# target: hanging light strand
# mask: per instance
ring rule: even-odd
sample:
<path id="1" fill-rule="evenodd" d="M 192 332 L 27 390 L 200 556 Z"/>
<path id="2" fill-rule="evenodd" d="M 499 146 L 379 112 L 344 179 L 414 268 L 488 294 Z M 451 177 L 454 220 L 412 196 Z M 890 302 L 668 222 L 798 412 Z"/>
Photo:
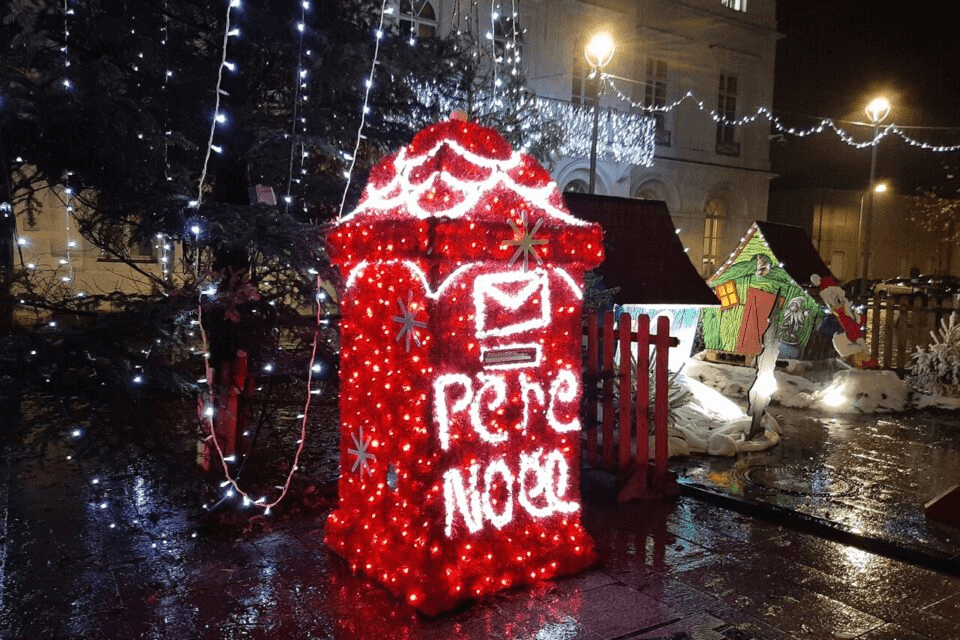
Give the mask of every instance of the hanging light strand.
<path id="1" fill-rule="evenodd" d="M 493 112 L 498 107 L 504 104 L 498 92 L 501 90 L 502 81 L 499 76 L 499 65 L 503 60 L 503 56 L 498 50 L 498 31 L 497 27 L 501 20 L 500 2 L 491 2 L 490 15 L 490 28 L 485 37 L 490 41 L 491 61 L 490 65 L 492 76 L 490 94 L 491 99 L 490 108 Z"/>
<path id="2" fill-rule="evenodd" d="M 935 145 L 918 140 L 906 134 L 903 129 L 892 123 L 879 129 L 875 135 L 866 140 L 859 140 L 830 118 L 823 117 L 813 126 L 806 128 L 787 127 L 768 107 L 758 106 L 752 114 L 732 119 L 715 110 L 709 110 L 704 103 L 692 91 L 688 91 L 681 97 L 670 104 L 658 107 L 634 101 L 616 86 L 616 79 L 604 73 L 605 82 L 616 92 L 619 99 L 629 104 L 632 108 L 649 113 L 664 113 L 672 111 L 685 102 L 693 102 L 700 111 L 706 113 L 714 122 L 727 126 L 745 126 L 762 119 L 768 121 L 777 132 L 798 137 L 805 137 L 831 130 L 847 145 L 860 149 L 875 146 L 887 135 L 895 135 L 911 146 L 940 153 L 960 151 L 960 145 Z M 870 123 L 852 123 L 861 126 L 874 126 Z"/>
<path id="3" fill-rule="evenodd" d="M 63 254 L 58 260 L 57 270 L 64 266 L 68 274 L 60 276 L 60 281 L 66 285 L 73 283 L 74 277 L 74 270 L 72 262 L 72 249 L 76 247 L 76 243 L 72 237 L 74 205 L 74 191 L 70 183 L 72 172 L 68 168 L 62 177 L 62 191 L 61 200 L 64 212 L 64 228 L 65 246 Z M 65 89 L 71 90 L 73 86 L 67 71 L 71 65 L 70 54 L 70 37 L 71 33 L 70 22 L 75 15 L 74 9 L 70 7 L 69 0 L 64 0 L 62 5 L 64 22 L 64 38 L 62 47 L 64 74 L 63 85 Z"/>
<path id="4" fill-rule="evenodd" d="M 162 127 L 164 178 L 167 183 L 173 181 L 169 156 L 169 139 L 173 132 L 169 128 L 169 83 L 173 73 L 169 66 L 169 51 L 168 47 L 169 31 L 169 17 L 167 9 L 167 0 L 162 2 L 162 20 L 159 30 L 161 49 L 162 53 L 160 66 L 163 71 L 163 76 L 161 84 L 161 92 L 163 96 L 162 107 Z M 169 238 L 164 232 L 156 233 L 156 242 L 160 255 L 162 278 L 165 282 L 169 282 L 172 276 L 171 269 L 172 246 Z"/>
<path id="5" fill-rule="evenodd" d="M 359 124 L 353 153 L 348 156 L 348 167 L 344 174 L 346 181 L 341 201 L 338 210 L 338 219 L 342 216 L 350 186 L 355 165 L 361 142 L 364 137 L 363 132 L 369 110 L 369 98 L 371 89 L 373 85 L 381 41 L 384 34 L 383 28 L 385 15 L 392 13 L 392 7 L 388 7 L 388 0 L 382 0 L 378 27 L 375 33 L 375 39 L 374 52 L 369 75 L 365 82 L 365 88 Z"/>
<path id="6" fill-rule="evenodd" d="M 304 35 L 306 28 L 306 13 L 310 3 L 306 0 L 300 0 L 300 18 L 296 25 L 298 33 L 298 51 L 294 87 L 291 130 L 291 144 L 288 171 L 288 179 L 286 193 L 284 199 L 287 212 L 293 200 L 292 193 L 292 188 L 294 181 L 294 167 L 298 144 L 298 125 L 302 125 L 299 130 L 305 133 L 305 122 L 301 114 L 301 102 L 303 98 L 302 92 L 306 87 L 307 70 L 303 67 L 304 51 Z M 302 173 L 303 161 L 305 155 L 304 146 L 300 143 L 300 167 Z"/>
<path id="7" fill-rule="evenodd" d="M 235 70 L 235 64 L 227 61 L 229 38 L 239 32 L 231 29 L 231 19 L 233 9 L 240 6 L 241 0 L 228 0 L 227 5 L 224 30 L 221 60 L 218 71 L 215 94 L 214 112 L 211 122 L 210 132 L 198 186 L 198 192 L 197 199 L 189 204 L 199 210 L 202 203 L 205 182 L 206 180 L 211 152 L 220 150 L 214 143 L 218 123 L 225 121 L 225 117 L 220 111 L 220 104 L 221 96 L 224 92 L 222 88 L 224 68 Z"/>
<path id="8" fill-rule="evenodd" d="M 300 435 L 293 461 L 278 495 L 274 500 L 268 502 L 266 497 L 253 497 L 241 487 L 237 477 L 231 474 L 228 463 L 236 460 L 230 456 L 225 456 L 216 434 L 214 423 L 214 410 L 212 404 L 208 403 L 203 411 L 204 421 L 209 433 L 208 439 L 213 445 L 225 475 L 225 480 L 221 483 L 221 487 L 229 487 L 224 497 L 229 499 L 234 491 L 240 497 L 244 506 L 256 506 L 263 510 L 265 515 L 269 515 L 272 508 L 276 507 L 288 493 L 294 474 L 298 471 L 300 459 L 305 446 L 309 412 L 313 396 L 320 394 L 320 389 L 313 389 L 314 373 L 321 369 L 316 362 L 319 344 L 320 330 L 323 321 L 324 307 L 317 303 L 316 327 L 313 339 L 306 383 L 306 398 L 302 414 L 297 417 L 301 420 Z M 204 347 L 204 357 L 207 368 L 208 385 L 213 378 L 209 365 L 207 336 L 202 324 L 199 323 L 201 336 Z M 317 291 L 321 291 L 322 280 L 318 274 L 316 281 Z"/>

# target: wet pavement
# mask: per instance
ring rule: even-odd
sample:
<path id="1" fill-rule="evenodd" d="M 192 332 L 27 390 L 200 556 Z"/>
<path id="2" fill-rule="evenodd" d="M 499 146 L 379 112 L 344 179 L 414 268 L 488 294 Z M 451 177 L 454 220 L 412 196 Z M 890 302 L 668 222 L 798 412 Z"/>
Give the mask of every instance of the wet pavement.
<path id="1" fill-rule="evenodd" d="M 724 640 L 957 638 L 960 634 L 960 577 L 828 539 L 759 512 L 748 515 L 696 497 L 682 496 L 673 501 L 616 505 L 610 476 L 584 473 L 584 522 L 599 546 L 598 566 L 580 575 L 498 595 L 436 618 L 424 618 L 373 583 L 353 574 L 321 544 L 328 504 L 294 499 L 295 509 L 280 510 L 268 520 L 250 513 L 213 526 L 185 488 L 195 478 L 172 472 L 155 451 L 118 442 L 91 446 L 98 434 L 79 408 L 39 405 L 46 420 L 30 418 L 20 429 L 5 421 L 0 494 L 0 636 L 4 639 L 200 639 L 271 638 L 389 639 L 512 638 L 550 640 L 643 638 Z M 851 483 L 875 510 L 886 503 L 856 475 L 835 474 L 836 486 L 855 505 Z M 759 471 L 746 477 L 761 485 L 784 481 L 779 475 L 763 476 Z M 807 456 L 819 460 L 812 440 Z M 926 482 L 921 476 L 907 473 L 914 483 Z M 930 442 L 937 438 L 934 428 L 927 430 Z M 814 427 L 803 422 L 796 428 L 807 431 Z M 704 470 L 717 460 L 703 459 Z"/>
<path id="2" fill-rule="evenodd" d="M 675 462 L 686 489 L 702 497 L 720 499 L 730 507 L 794 518 L 808 529 L 881 552 L 951 572 L 960 576 L 960 530 L 926 519 L 923 505 L 960 482 L 960 416 L 951 411 L 916 411 L 898 414 L 852 415 L 827 416 L 813 411 L 774 406 L 769 410 L 778 420 L 784 433 L 781 444 L 766 451 L 745 454 L 736 459 L 701 456 Z"/>

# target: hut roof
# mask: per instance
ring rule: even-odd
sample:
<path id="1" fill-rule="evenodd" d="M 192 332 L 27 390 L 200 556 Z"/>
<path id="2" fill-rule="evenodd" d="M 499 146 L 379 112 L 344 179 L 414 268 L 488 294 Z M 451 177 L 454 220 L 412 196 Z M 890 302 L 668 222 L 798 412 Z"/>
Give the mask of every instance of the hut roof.
<path id="1" fill-rule="evenodd" d="M 693 265 L 685 252 L 665 203 L 658 201 L 574 193 L 565 193 L 564 198 L 571 213 L 581 219 L 599 223 L 604 228 L 606 257 L 599 269 L 605 287 L 620 287 L 614 298 L 618 304 L 651 304 L 705 306 L 717 306 L 717 298 Z"/>
<path id="2" fill-rule="evenodd" d="M 733 256 L 738 255 L 754 235 L 759 232 L 776 259 L 791 278 L 802 288 L 807 289 L 811 288 L 811 275 L 816 274 L 821 276 L 832 275 L 802 227 L 766 221 L 755 221 L 748 230 L 737 249 L 733 252 Z M 712 284 L 722 280 L 724 273 L 731 267 L 728 261 L 707 281 Z"/>

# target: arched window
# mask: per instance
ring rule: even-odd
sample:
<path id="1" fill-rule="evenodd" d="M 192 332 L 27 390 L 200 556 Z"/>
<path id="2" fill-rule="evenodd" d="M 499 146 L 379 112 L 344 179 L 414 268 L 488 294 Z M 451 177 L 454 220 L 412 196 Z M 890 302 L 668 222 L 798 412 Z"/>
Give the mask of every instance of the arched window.
<path id="1" fill-rule="evenodd" d="M 578 179 L 574 179 L 566 184 L 563 190 L 564 192 L 577 193 L 587 193 L 589 189 L 588 183 L 582 180 Z"/>
<path id="2" fill-rule="evenodd" d="M 401 36 L 409 37 L 412 41 L 418 38 L 435 37 L 437 30 L 437 20 L 435 11 L 431 3 L 426 0 L 399 0 L 399 32 Z"/>
<path id="3" fill-rule="evenodd" d="M 719 248 L 722 241 L 722 220 L 726 214 L 724 204 L 719 200 L 711 199 L 706 202 L 704 213 L 704 228 L 702 254 L 702 268 L 701 272 L 704 277 L 709 276 L 716 272 L 719 262 Z"/>

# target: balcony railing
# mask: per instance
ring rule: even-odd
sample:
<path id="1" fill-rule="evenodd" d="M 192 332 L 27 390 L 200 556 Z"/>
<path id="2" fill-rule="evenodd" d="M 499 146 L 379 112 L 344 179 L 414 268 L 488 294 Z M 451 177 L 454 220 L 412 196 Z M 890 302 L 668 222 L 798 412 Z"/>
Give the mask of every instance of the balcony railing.
<path id="1" fill-rule="evenodd" d="M 652 166 L 654 151 L 657 143 L 654 117 L 646 113 L 632 113 L 610 108 L 600 110 L 597 151 L 599 158 L 628 163 L 639 166 Z M 592 140 L 594 109 L 567 101 L 537 96 L 531 103 L 544 122 L 551 121 L 559 123 L 564 131 L 564 138 L 558 151 L 562 155 L 573 157 L 589 158 Z"/>

